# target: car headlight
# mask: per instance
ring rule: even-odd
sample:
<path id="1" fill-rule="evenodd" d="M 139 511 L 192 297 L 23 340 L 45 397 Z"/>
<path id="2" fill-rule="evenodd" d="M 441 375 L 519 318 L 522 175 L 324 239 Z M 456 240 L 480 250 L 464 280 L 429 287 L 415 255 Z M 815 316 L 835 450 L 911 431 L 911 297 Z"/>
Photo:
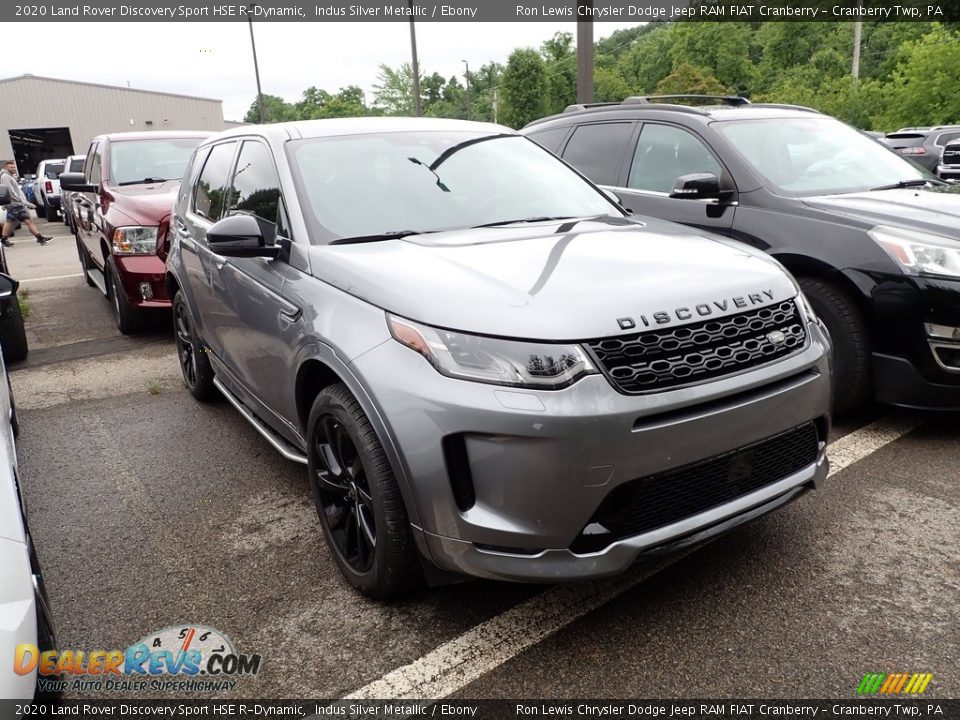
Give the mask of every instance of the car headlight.
<path id="1" fill-rule="evenodd" d="M 116 228 L 113 235 L 113 253 L 123 255 L 140 255 L 155 254 L 158 232 L 158 227 L 130 227 Z"/>
<path id="2" fill-rule="evenodd" d="M 883 248 L 906 273 L 915 275 L 926 274 L 960 278 L 960 243 L 949 238 L 913 230 L 884 226 L 877 226 L 868 232 L 869 236 Z"/>
<path id="3" fill-rule="evenodd" d="M 425 357 L 441 374 L 455 378 L 500 385 L 538 389 L 560 389 L 571 385 L 583 376 L 598 372 L 583 349 L 577 345 L 543 343 L 493 338 L 438 329 L 387 314 L 387 322 L 392 335 L 397 341 Z"/>

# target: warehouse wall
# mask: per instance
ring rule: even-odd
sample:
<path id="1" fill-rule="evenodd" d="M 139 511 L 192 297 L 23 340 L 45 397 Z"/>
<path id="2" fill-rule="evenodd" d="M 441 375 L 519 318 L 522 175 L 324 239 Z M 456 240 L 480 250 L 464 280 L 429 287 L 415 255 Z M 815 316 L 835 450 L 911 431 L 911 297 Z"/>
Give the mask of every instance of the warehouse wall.
<path id="1" fill-rule="evenodd" d="M 29 76 L 0 81 L 0 159 L 10 158 L 13 154 L 8 131 L 14 129 L 68 127 L 75 154 L 85 154 L 91 139 L 101 133 L 153 130 L 204 130 L 219 131 L 225 129 L 221 101 Z"/>

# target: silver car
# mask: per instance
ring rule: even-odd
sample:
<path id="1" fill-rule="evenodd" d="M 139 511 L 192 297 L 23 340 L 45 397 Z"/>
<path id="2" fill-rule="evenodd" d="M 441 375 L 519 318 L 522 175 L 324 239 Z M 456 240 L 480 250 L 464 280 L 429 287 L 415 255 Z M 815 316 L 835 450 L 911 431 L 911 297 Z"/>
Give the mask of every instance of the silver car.
<path id="1" fill-rule="evenodd" d="M 431 584 L 466 575 L 537 583 L 592 578 L 621 573 L 642 555 L 694 544 L 783 505 L 826 478 L 830 396 L 829 338 L 790 276 L 771 257 L 733 241 L 655 219 L 628 216 L 612 198 L 538 145 L 503 126 L 444 120 L 368 118 L 247 126 L 219 134 L 200 144 L 184 176 L 171 219 L 167 276 L 184 382 L 200 401 L 222 393 L 283 457 L 307 465 L 321 525 L 335 560 L 351 585 L 374 597 L 394 597 L 424 575 Z"/>

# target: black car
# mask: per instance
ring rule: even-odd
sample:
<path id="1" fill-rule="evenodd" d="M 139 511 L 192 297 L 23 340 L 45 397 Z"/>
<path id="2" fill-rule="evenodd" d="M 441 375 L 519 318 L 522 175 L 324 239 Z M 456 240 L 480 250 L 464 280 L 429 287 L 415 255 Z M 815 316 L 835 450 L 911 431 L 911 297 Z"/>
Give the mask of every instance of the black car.
<path id="1" fill-rule="evenodd" d="M 530 123 L 522 132 L 616 194 L 628 210 L 727 235 L 769 252 L 791 271 L 830 331 L 835 344 L 835 409 L 847 411 L 872 397 L 883 403 L 925 408 L 960 409 L 960 205 L 960 188 L 947 184 L 844 123 L 805 107 L 750 103 L 742 97 L 694 98 L 699 107 L 675 103 L 690 97 L 629 98 L 621 103 L 571 106 L 561 114 Z"/>
<path id="2" fill-rule="evenodd" d="M 947 143 L 960 137 L 960 126 L 949 125 L 929 128 L 904 128 L 888 134 L 880 141 L 887 145 L 931 172 L 936 170 L 943 148 Z"/>

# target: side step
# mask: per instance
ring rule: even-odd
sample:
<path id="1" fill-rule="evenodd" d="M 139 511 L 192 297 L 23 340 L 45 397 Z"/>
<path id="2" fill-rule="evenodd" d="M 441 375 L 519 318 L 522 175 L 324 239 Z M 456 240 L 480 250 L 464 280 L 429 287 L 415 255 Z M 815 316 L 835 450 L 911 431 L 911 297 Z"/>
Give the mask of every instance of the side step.
<path id="1" fill-rule="evenodd" d="M 306 465 L 308 461 L 305 455 L 295 448 L 291 444 L 268 427 L 244 404 L 214 376 L 213 382 L 215 386 L 234 407 L 267 441 L 276 450 L 285 458 L 294 462 Z"/>
<path id="2" fill-rule="evenodd" d="M 108 291 L 106 285 L 105 278 L 102 272 L 96 268 L 90 268 L 85 271 L 87 275 L 91 280 L 105 296 L 108 296 Z"/>

